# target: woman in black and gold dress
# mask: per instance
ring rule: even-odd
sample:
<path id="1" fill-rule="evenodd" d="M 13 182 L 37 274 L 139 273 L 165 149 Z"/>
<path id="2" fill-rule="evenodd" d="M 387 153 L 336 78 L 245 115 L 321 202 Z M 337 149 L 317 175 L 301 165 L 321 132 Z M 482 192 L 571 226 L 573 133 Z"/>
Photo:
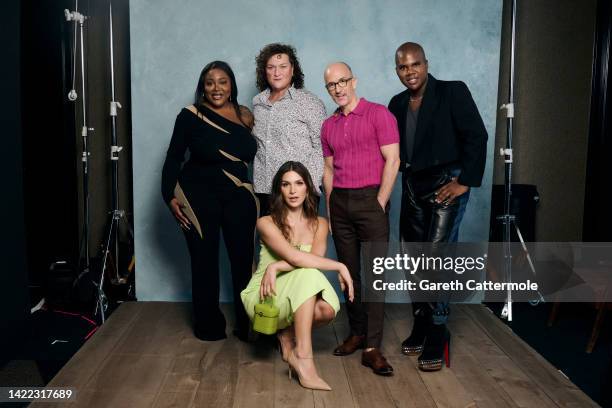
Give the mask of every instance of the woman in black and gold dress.
<path id="1" fill-rule="evenodd" d="M 225 318 L 219 307 L 219 239 L 222 230 L 231 265 L 234 301 L 239 301 L 241 290 L 247 286 L 252 273 L 254 228 L 258 213 L 258 203 L 248 176 L 248 162 L 252 161 L 256 152 L 256 143 L 251 134 L 253 121 L 251 111 L 237 103 L 237 88 L 233 72 L 227 63 L 214 60 L 203 68 L 197 85 L 194 104 L 182 109 L 177 117 L 162 173 L 162 194 L 185 234 L 191 258 L 192 280 L 192 293 L 194 316 L 194 335 L 203 340 L 217 340 L 225 338 Z M 244 341 L 247 337 L 249 320 L 243 308 L 238 306 L 235 310 L 236 316 L 236 326 L 233 333 Z M 182 166 L 187 149 L 190 154 L 187 162 Z"/>

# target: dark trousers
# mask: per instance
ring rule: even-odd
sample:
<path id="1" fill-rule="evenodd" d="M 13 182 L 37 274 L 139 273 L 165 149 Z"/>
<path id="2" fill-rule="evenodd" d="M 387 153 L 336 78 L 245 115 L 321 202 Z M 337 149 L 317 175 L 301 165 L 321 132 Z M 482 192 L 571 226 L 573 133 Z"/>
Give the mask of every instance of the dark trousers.
<path id="1" fill-rule="evenodd" d="M 367 347 L 380 347 L 382 339 L 384 314 L 384 298 L 379 298 L 385 294 L 378 294 L 378 299 L 368 296 L 367 302 L 362 300 L 362 295 L 371 295 L 372 257 L 383 257 L 387 256 L 389 233 L 388 206 L 386 210 L 382 209 L 377 199 L 378 187 L 358 189 L 345 189 L 333 188 L 330 199 L 330 213 L 333 238 L 338 256 L 338 260 L 347 266 L 353 279 L 354 291 L 354 301 L 346 303 L 350 327 L 352 335 L 367 335 Z M 366 270 L 362 270 L 363 264 Z"/>
<path id="2" fill-rule="evenodd" d="M 400 218 L 400 235 L 403 242 L 421 242 L 444 243 L 449 242 L 458 235 L 459 222 L 467 202 L 467 196 L 458 198 L 449 204 L 435 203 L 435 192 L 454 177 L 458 175 L 458 170 L 451 167 L 435 169 L 420 173 L 413 174 L 409 171 L 403 172 L 402 185 L 402 200 Z M 441 293 L 439 297 L 440 301 L 430 304 L 417 302 L 413 302 L 413 313 L 419 312 L 433 315 L 433 324 L 445 324 L 449 313 L 448 294 Z"/>
<path id="3" fill-rule="evenodd" d="M 204 340 L 215 340 L 225 337 L 226 320 L 219 307 L 219 256 L 220 232 L 222 231 L 230 262 L 235 306 L 236 328 L 246 334 L 249 326 L 249 319 L 240 302 L 240 292 L 247 286 L 252 274 L 254 229 L 257 216 L 257 211 L 254 197 L 244 187 L 221 192 L 209 192 L 183 185 L 187 197 L 201 226 L 203 237 L 201 238 L 193 226 L 185 234 L 191 259 L 192 283 L 192 297 L 194 316 L 194 332 L 197 337 Z"/>

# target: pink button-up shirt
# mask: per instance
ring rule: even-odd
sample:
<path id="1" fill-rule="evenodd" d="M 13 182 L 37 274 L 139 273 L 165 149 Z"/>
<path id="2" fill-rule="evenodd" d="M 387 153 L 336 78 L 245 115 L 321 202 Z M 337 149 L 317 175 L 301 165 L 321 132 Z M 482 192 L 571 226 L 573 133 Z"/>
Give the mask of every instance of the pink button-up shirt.
<path id="1" fill-rule="evenodd" d="M 399 143 L 399 134 L 396 119 L 385 106 L 361 98 L 353 111 L 346 116 L 339 110 L 324 121 L 321 131 L 321 139 L 324 158 L 333 156 L 334 173 L 333 178 L 333 188 L 360 188 L 380 185 L 385 161 L 380 149 L 384 145 Z"/>

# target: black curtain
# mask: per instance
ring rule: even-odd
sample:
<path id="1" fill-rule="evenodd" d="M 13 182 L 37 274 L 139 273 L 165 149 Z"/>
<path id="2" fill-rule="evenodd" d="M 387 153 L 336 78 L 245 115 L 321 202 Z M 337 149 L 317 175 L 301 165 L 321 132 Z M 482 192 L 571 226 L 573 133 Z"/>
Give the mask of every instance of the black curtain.
<path id="1" fill-rule="evenodd" d="M 0 365 L 10 358 L 12 354 L 26 335 L 26 321 L 29 311 L 29 305 L 27 288 L 26 239 L 24 216 L 21 125 L 20 118 L 21 114 L 20 71 L 20 0 L 6 0 L 1 2 L 3 21 L 0 25 L 0 38 L 2 39 L 3 61 L 0 65 L 2 85 L 2 101 L 0 111 L 0 120 L 2 132 L 2 160 L 0 160 L 0 174 L 3 193 L 0 202 L 1 215 L 0 270 Z"/>
<path id="2" fill-rule="evenodd" d="M 612 56 L 610 44 L 612 39 L 612 0 L 598 0 L 596 35 L 594 51 L 590 127 L 588 151 L 583 232 L 583 241 L 599 241 L 608 242 L 612 241 L 612 216 L 610 216 L 610 204 L 612 200 L 612 193 L 610 189 L 612 177 L 611 157 L 612 151 L 612 87 L 610 83 L 610 66 L 612 62 Z"/>
<path id="3" fill-rule="evenodd" d="M 80 106 L 80 98 L 76 103 L 68 101 L 67 95 L 72 86 L 72 53 L 71 47 L 74 24 L 66 22 L 63 9 L 74 10 L 74 0 L 55 0 L 51 1 L 22 1 L 21 36 L 22 63 L 21 67 L 24 189 L 30 284 L 34 287 L 44 285 L 47 277 L 50 264 L 59 259 L 78 264 L 79 240 L 77 178 L 80 165 L 75 124 L 75 109 Z M 76 88 L 80 95 L 80 87 Z"/>
<path id="4" fill-rule="evenodd" d="M 583 232 L 583 241 L 600 242 L 612 242 L 612 218 L 609 211 L 612 200 L 612 193 L 610 189 L 612 182 L 612 170 L 610 157 L 612 150 L 612 87 L 610 83 L 610 67 L 612 63 L 612 0 L 598 0 L 596 35 L 594 50 L 590 127 L 588 153 Z M 601 386 L 601 404 L 605 407 L 612 407 L 612 346 L 608 343 L 608 368 L 602 379 Z"/>

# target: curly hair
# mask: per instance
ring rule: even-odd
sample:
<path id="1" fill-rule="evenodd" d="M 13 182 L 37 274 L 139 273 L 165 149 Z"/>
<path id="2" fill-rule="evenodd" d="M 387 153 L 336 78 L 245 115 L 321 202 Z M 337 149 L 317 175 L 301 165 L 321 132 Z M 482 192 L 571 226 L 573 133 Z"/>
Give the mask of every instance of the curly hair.
<path id="1" fill-rule="evenodd" d="M 266 76 L 266 66 L 269 59 L 273 56 L 279 54 L 286 54 L 289 58 L 290 62 L 293 67 L 293 73 L 292 84 L 296 89 L 300 89 L 304 87 L 304 75 L 297 57 L 295 48 L 290 45 L 277 43 L 273 43 L 267 45 L 261 50 L 256 58 L 256 79 L 258 91 L 263 91 L 269 87 Z"/>
<path id="2" fill-rule="evenodd" d="M 286 161 L 279 169 L 275 175 L 272 182 L 272 188 L 270 200 L 270 214 L 274 223 L 281 231 L 286 240 L 291 242 L 291 228 L 287 225 L 286 220 L 288 209 L 281 192 L 282 179 L 285 174 L 290 171 L 294 171 L 304 180 L 307 190 L 305 199 L 303 203 L 303 215 L 308 221 L 313 231 L 316 231 L 318 227 L 318 211 L 314 184 L 308 170 L 302 163 L 294 161 Z"/>

